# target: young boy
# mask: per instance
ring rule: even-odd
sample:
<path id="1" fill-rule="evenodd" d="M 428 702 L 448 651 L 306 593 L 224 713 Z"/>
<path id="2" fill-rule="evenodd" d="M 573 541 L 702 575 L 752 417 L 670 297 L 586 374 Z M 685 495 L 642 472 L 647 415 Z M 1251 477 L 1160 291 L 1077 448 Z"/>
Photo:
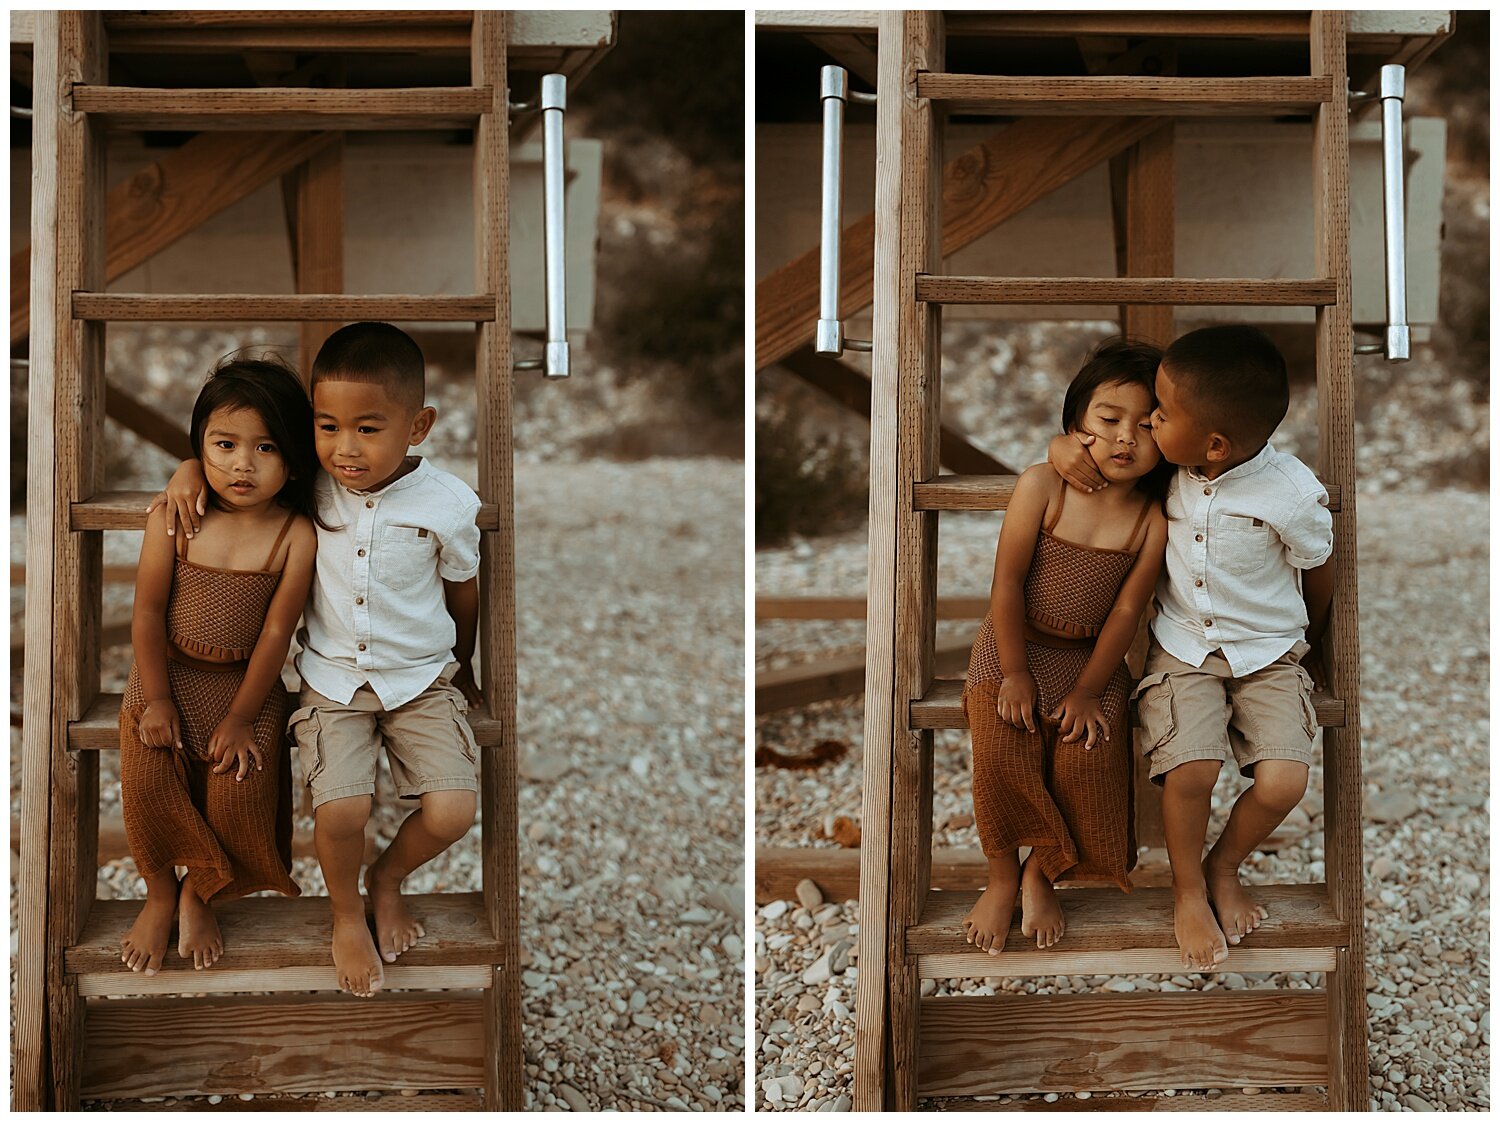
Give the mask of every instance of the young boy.
<path id="1" fill-rule="evenodd" d="M 1173 877 L 1175 935 L 1186 967 L 1211 970 L 1227 958 L 1228 948 L 1259 926 L 1267 914 L 1239 882 L 1238 867 L 1300 801 L 1305 790 L 1316 730 L 1311 676 L 1302 664 L 1311 637 L 1319 652 L 1306 661 L 1321 673 L 1321 639 L 1332 599 L 1332 523 L 1325 489 L 1300 461 L 1267 443 L 1286 413 L 1289 393 L 1284 359 L 1266 335 L 1251 326 L 1220 326 L 1184 334 L 1166 350 L 1157 374 L 1153 435 L 1164 459 L 1180 466 L 1167 494 L 1168 542 L 1146 668 L 1135 695 L 1152 780 L 1161 785 L 1164 828 Z M 1231 759 L 1253 783 L 1240 795 L 1217 842 L 1203 855 L 1213 790 L 1222 762 Z M 1106 486 L 1103 478 L 1091 478 L 1071 436 L 1054 437 L 1048 454 L 1075 486 Z"/>
<path id="2" fill-rule="evenodd" d="M 311 371 L 316 450 L 324 473 L 317 481 L 318 560 L 295 661 L 304 686 L 289 725 L 314 802 L 316 849 L 327 887 L 333 918 L 332 953 L 341 988 L 368 997 L 383 986 L 383 962 L 393 962 L 426 933 L 400 895 L 404 878 L 465 835 L 475 816 L 477 744 L 461 713 L 480 698 L 472 667 L 478 615 L 479 499 L 462 481 L 407 453 L 431 433 L 437 412 L 425 403 L 424 361 L 411 337 L 386 323 L 357 323 L 336 331 L 320 349 Z M 374 912 L 378 951 L 367 927 L 359 877 L 382 740 L 399 797 L 421 802 L 363 878 Z M 195 460 L 181 467 L 168 493 L 181 510 L 202 484 Z"/>

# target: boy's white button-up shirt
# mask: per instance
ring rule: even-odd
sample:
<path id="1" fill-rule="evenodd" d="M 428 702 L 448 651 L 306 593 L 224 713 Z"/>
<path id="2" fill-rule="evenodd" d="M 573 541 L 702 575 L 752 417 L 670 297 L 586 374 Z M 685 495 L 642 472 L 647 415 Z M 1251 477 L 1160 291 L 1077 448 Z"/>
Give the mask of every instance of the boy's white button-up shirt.
<path id="1" fill-rule="evenodd" d="M 319 528 L 315 577 L 299 637 L 297 669 L 306 685 L 333 700 L 347 703 L 361 685 L 369 684 L 387 711 L 412 700 L 435 681 L 452 658 L 457 629 L 446 608 L 443 581 L 466 582 L 478 573 L 480 533 L 476 521 L 481 501 L 459 478 L 419 461 L 416 469 L 377 492 L 350 491 L 322 472 L 315 487 L 318 513 L 333 529 Z"/>
<path id="2" fill-rule="evenodd" d="M 1255 457 L 1212 480 L 1180 466 L 1167 494 L 1168 537 L 1165 563 L 1156 593 L 1158 611 L 1151 630 L 1168 654 L 1197 667 L 1213 651 L 1221 649 L 1235 677 L 1243 677 L 1270 664 L 1303 640 L 1308 621 L 1299 571 L 1322 565 L 1333 552 L 1332 523 L 1326 489 L 1300 460 L 1266 445 Z"/>

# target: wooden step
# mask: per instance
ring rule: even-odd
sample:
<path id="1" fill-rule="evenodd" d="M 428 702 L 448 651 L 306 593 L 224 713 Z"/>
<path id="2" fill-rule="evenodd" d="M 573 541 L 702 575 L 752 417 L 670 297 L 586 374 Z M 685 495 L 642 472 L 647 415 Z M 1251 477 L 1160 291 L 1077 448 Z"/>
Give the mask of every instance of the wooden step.
<path id="1" fill-rule="evenodd" d="M 68 724 L 68 747 L 72 750 L 116 750 L 119 746 L 119 730 L 118 721 L 122 698 L 121 694 L 99 694 L 80 720 Z M 502 723 L 476 711 L 465 715 L 479 745 L 493 747 L 501 744 Z"/>
<path id="2" fill-rule="evenodd" d="M 1017 477 L 1013 475 L 964 475 L 952 474 L 913 484 L 913 510 L 945 510 L 1002 511 L 1006 509 L 1013 494 Z M 1340 511 L 1341 489 L 1337 484 L 1324 484 L 1329 496 L 1328 510 L 1334 512 Z"/>
<path id="3" fill-rule="evenodd" d="M 71 530 L 78 531 L 144 530 L 147 521 L 146 508 L 158 492 L 148 491 L 107 491 L 98 493 L 88 501 L 72 503 L 70 518 Z M 496 531 L 499 525 L 498 504 L 486 503 L 481 506 L 476 522 L 482 531 Z"/>
<path id="4" fill-rule="evenodd" d="M 490 295 L 219 294 L 204 295 L 190 294 L 172 295 L 78 292 L 73 295 L 73 317 L 80 320 L 106 322 L 312 322 L 317 321 L 492 322 L 496 315 L 497 299 Z"/>
<path id="5" fill-rule="evenodd" d="M 1336 285 L 1332 279 L 1238 279 L 1155 277 L 1108 278 L 1086 277 L 990 277 L 919 274 L 916 279 L 916 300 L 932 303 L 959 305 L 1073 305 L 1110 304 L 1194 306 L 1213 305 L 1256 306 L 1324 306 L 1336 303 Z"/>
<path id="6" fill-rule="evenodd" d="M 331 922 L 327 897 L 307 896 L 297 898 L 247 897 L 215 909 L 225 942 L 225 954 L 211 969 L 198 971 L 176 953 L 175 931 L 163 971 L 152 978 L 129 970 L 120 963 L 119 937 L 131 926 L 143 903 L 138 899 L 93 901 L 82 938 L 64 951 L 66 973 L 76 978 L 82 996 L 134 996 L 242 992 L 337 991 L 338 986 L 330 956 Z M 386 989 L 470 990 L 488 988 L 495 966 L 504 962 L 502 944 L 492 936 L 480 892 L 408 896 L 412 913 L 423 922 L 427 934 L 394 965 L 385 966 Z"/>
<path id="7" fill-rule="evenodd" d="M 1298 990 L 1238 990 L 1202 993 L 1172 992 L 938 997 L 921 1000 L 917 1094 L 932 1096 L 1088 1092 L 1259 1086 L 1318 1086 L 1328 1083 L 1327 995 L 1322 992 Z M 1201 1108 L 1217 1111 L 1217 1102 L 1196 1101 Z M 1139 1110 L 1151 1104 L 1129 1099 Z"/>
<path id="8" fill-rule="evenodd" d="M 936 1112 L 972 1111 L 981 1112 L 1006 1112 L 1057 1111 L 1059 1107 L 1078 1112 L 1253 1112 L 1329 1112 L 1328 1096 L 1314 1091 L 1269 1092 L 1254 1094 L 1242 1094 L 1232 1079 L 1227 1093 L 1211 1098 L 1200 1095 L 1146 1096 L 1138 1097 L 1106 1093 L 1094 1094 L 1087 1100 L 1072 1099 L 1054 1104 L 1038 1099 L 976 1101 L 970 1097 L 924 1099 L 918 1109 Z"/>
<path id="9" fill-rule="evenodd" d="M 925 72 L 917 74 L 917 96 L 945 102 L 950 112 L 1001 116 L 1103 114 L 1185 116 L 1275 116 L 1307 113 L 1334 97 L 1332 82 L 1328 77 L 1238 77 L 1232 78 L 1152 77 L 1019 77 Z"/>
<path id="10" fill-rule="evenodd" d="M 136 130 L 203 131 L 246 130 L 435 130 L 469 128 L 493 108 L 494 94 L 490 87 L 424 87 L 395 89 L 262 88 L 258 89 L 154 89 L 79 84 L 72 87 L 73 111 L 94 115 L 115 128 Z"/>
<path id="11" fill-rule="evenodd" d="M 961 703 L 964 681 L 955 679 L 936 679 L 924 697 L 911 703 L 909 719 L 911 729 L 964 729 L 968 727 Z M 1312 699 L 1319 727 L 1343 727 L 1345 716 L 1345 703 L 1322 692 L 1315 692 Z"/>

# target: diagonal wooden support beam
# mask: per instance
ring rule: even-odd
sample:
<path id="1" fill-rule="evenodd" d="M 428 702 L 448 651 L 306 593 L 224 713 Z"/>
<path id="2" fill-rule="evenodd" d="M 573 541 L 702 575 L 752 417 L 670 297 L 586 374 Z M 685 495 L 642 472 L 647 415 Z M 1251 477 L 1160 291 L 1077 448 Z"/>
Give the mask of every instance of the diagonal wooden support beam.
<path id="1" fill-rule="evenodd" d="M 1040 198 L 1139 141 L 1159 126 L 1159 118 L 1081 117 L 1076 119 L 1032 118 L 1020 120 L 944 165 L 941 252 L 946 256 L 967 245 Z M 758 281 L 756 294 L 756 368 L 760 370 L 812 342 L 819 302 L 818 251 L 815 247 Z M 841 242 L 841 307 L 846 317 L 868 306 L 873 300 L 874 214 L 870 212 L 844 227 Z"/>
<path id="2" fill-rule="evenodd" d="M 338 139 L 338 133 L 223 132 L 201 134 L 110 190 L 105 203 L 105 283 L 120 277 L 216 214 L 308 159 Z M 26 337 L 30 323 L 29 246 L 20 247 L 11 256 L 11 345 Z"/>

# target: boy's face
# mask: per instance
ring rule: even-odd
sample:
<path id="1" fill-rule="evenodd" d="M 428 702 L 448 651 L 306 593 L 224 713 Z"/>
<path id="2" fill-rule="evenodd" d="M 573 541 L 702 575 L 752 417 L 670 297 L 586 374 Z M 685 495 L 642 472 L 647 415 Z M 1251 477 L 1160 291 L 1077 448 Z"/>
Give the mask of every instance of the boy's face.
<path id="1" fill-rule="evenodd" d="M 313 403 L 316 451 L 321 465 L 336 482 L 350 490 L 373 491 L 400 477 L 409 447 L 423 442 L 435 422 L 436 412 L 430 407 L 416 407 L 394 400 L 382 385 L 365 382 L 322 380 L 313 387 Z"/>
<path id="2" fill-rule="evenodd" d="M 1152 416 L 1152 434 L 1163 458 L 1176 465 L 1200 466 L 1206 463 L 1212 434 L 1194 417 L 1184 409 L 1181 396 L 1177 393 L 1168 369 L 1163 363 L 1158 368 L 1155 380 L 1155 391 L 1158 404 Z"/>

